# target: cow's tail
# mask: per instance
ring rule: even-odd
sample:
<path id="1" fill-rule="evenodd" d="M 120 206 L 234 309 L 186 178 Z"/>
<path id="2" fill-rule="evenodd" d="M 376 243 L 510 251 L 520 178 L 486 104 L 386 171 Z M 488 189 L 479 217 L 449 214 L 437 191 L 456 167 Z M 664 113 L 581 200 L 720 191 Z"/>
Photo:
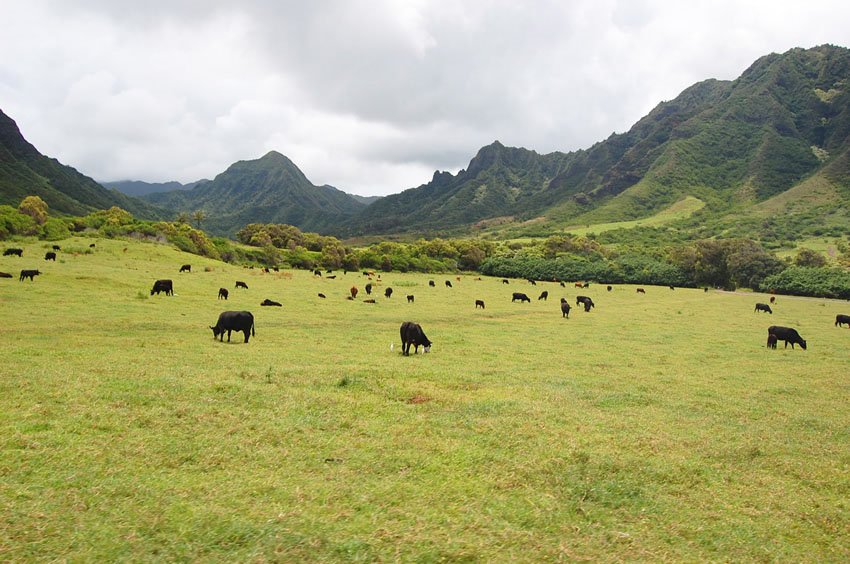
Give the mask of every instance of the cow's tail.
<path id="1" fill-rule="evenodd" d="M 252 326 L 251 328 L 252 336 L 255 336 L 255 325 L 253 321 L 252 322 Z"/>

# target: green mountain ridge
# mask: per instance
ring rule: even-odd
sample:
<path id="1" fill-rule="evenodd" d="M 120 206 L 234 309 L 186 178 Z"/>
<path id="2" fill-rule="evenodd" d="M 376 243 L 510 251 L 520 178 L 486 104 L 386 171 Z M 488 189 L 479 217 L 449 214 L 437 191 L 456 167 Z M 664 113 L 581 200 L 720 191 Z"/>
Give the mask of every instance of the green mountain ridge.
<path id="1" fill-rule="evenodd" d="M 259 159 L 237 162 L 210 181 L 201 184 L 190 190 L 155 193 L 144 196 L 145 200 L 155 205 L 180 212 L 204 211 L 208 217 L 204 225 L 211 233 L 231 235 L 249 223 L 287 223 L 305 230 L 325 232 L 334 230 L 337 225 L 368 205 L 331 186 L 314 186 L 291 160 L 276 151 L 271 151 Z"/>
<path id="2" fill-rule="evenodd" d="M 118 206 L 143 219 L 158 219 L 165 216 L 167 212 L 113 190 L 108 190 L 92 179 L 80 173 L 74 168 L 61 164 L 58 160 L 44 156 L 24 138 L 15 122 L 0 109 L 0 204 L 17 206 L 24 197 L 34 194 L 42 198 L 54 212 L 76 215 L 83 215 L 95 210 Z"/>

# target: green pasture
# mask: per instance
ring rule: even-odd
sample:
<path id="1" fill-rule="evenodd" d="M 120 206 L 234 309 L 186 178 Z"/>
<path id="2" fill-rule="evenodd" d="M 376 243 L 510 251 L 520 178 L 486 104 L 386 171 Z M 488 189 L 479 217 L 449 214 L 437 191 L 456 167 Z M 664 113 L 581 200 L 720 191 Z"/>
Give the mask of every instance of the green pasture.
<path id="1" fill-rule="evenodd" d="M 629 229 L 637 227 L 660 227 L 688 217 L 705 206 L 705 202 L 693 196 L 686 196 L 685 198 L 673 204 L 667 208 L 651 216 L 635 220 L 604 223 L 583 226 L 579 225 L 568 227 L 564 231 L 577 236 L 585 236 L 591 233 L 597 234 L 616 229 Z"/>
<path id="2" fill-rule="evenodd" d="M 382 273 L 375 304 L 364 304 L 366 278 L 359 273 L 318 278 L 305 270 L 266 274 L 192 256 L 163 245 L 113 240 L 63 240 L 57 263 L 42 260 L 47 243 L 24 242 L 24 258 L 0 257 L 0 270 L 16 277 L 0 280 L 0 538 L 0 560 L 7 561 L 538 561 L 542 560 L 847 561 L 850 557 L 850 330 L 833 326 L 836 313 L 850 313 L 847 302 L 779 296 L 772 315 L 753 313 L 754 304 L 768 296 L 648 287 L 642 296 L 631 286 L 578 288 L 467 276 Z M 214 341 L 208 328 L 225 309 L 253 311 L 257 333 L 249 344 Z M 431 353 L 402 357 L 398 329 L 404 320 L 418 321 L 434 344 Z M 808 342 L 808 350 L 766 349 L 767 326 L 792 325 Z M 598 306 L 588 314 L 574 306 L 569 319 L 562 319 L 558 301 L 579 294 L 591 296 Z M 148 296 L 157 278 L 172 278 L 176 296 Z M 42 269 L 35 282 L 18 282 L 20 268 Z M 510 303 L 514 291 L 527 292 L 533 303 Z M 264 297 L 284 303 L 282 308 L 259 307 Z M 216 299 L 219 286 L 231 291 L 227 303 Z M 356 301 L 345 300 L 352 284 L 361 289 Z M 192 274 L 177 274 L 182 263 L 192 263 Z M 246 281 L 249 290 L 235 290 L 235 280 Z M 485 300 L 486 310 L 474 309 L 474 299 Z"/>

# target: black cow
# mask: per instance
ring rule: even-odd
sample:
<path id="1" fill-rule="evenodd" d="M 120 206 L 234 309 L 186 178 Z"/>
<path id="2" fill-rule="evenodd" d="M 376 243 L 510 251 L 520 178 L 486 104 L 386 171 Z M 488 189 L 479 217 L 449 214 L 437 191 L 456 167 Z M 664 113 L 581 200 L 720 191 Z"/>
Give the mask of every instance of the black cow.
<path id="1" fill-rule="evenodd" d="M 331 275 L 326 277 L 328 279 L 335 279 L 336 277 L 336 275 Z"/>
<path id="2" fill-rule="evenodd" d="M 23 249 L 17 248 L 8 248 L 4 251 L 3 256 L 15 256 L 22 257 L 23 251 Z"/>
<path id="3" fill-rule="evenodd" d="M 451 281 L 447 280 L 445 282 L 446 287 L 452 288 L 453 287 Z"/>
<path id="4" fill-rule="evenodd" d="M 224 288 L 220 288 L 218 292 L 218 299 L 222 299 L 227 300 L 228 298 L 228 290 Z"/>
<path id="5" fill-rule="evenodd" d="M 564 282 L 562 280 L 560 283 L 560 286 L 565 288 L 566 286 Z"/>
<path id="6" fill-rule="evenodd" d="M 502 279 L 502 283 L 505 284 L 509 284 L 509 280 L 505 279 Z"/>
<path id="7" fill-rule="evenodd" d="M 850 326 L 850 315 L 838 314 L 837 316 L 836 314 L 835 326 L 840 326 L 843 324 L 847 324 L 849 328 Z"/>
<path id="8" fill-rule="evenodd" d="M 527 279 L 527 281 L 531 284 L 536 286 L 536 281 L 532 279 Z"/>
<path id="9" fill-rule="evenodd" d="M 548 301 L 548 291 L 543 291 L 538 298 L 538 300 L 541 300 Z"/>
<path id="10" fill-rule="evenodd" d="M 52 249 L 55 251 L 57 251 L 61 250 L 61 247 L 58 245 L 52 245 Z"/>
<path id="11" fill-rule="evenodd" d="M 0 272 L 0 278 L 13 278 L 13 275 L 4 272 Z"/>
<path id="12" fill-rule="evenodd" d="M 435 281 L 433 280 L 429 280 L 429 286 L 431 287 L 435 287 Z"/>
<path id="13" fill-rule="evenodd" d="M 185 272 L 191 272 L 191 265 L 189 264 L 185 264 L 181 266 L 179 270 L 180 273 Z"/>
<path id="14" fill-rule="evenodd" d="M 172 280 L 168 279 L 161 280 L 156 280 L 150 293 L 150 295 L 158 294 L 161 292 L 165 292 L 166 295 L 173 295 L 173 284 Z"/>
<path id="15" fill-rule="evenodd" d="M 703 289 L 706 294 L 709 290 L 709 288 L 708 287 L 704 287 Z"/>
<path id="16" fill-rule="evenodd" d="M 606 289 L 607 289 L 608 292 L 612 291 L 612 286 L 608 285 Z"/>
<path id="17" fill-rule="evenodd" d="M 675 290 L 675 287 L 671 285 L 669 287 L 670 290 Z"/>
<path id="18" fill-rule="evenodd" d="M 777 343 L 778 339 L 776 335 L 772 333 L 769 333 L 767 341 L 767 348 L 777 349 Z"/>
<path id="19" fill-rule="evenodd" d="M 518 300 L 521 302 L 531 302 L 530 298 L 527 295 L 523 293 L 515 292 L 512 296 L 512 302 L 514 302 Z"/>
<path id="20" fill-rule="evenodd" d="M 764 311 L 770 314 L 772 314 L 772 310 L 768 304 L 760 303 L 756 303 L 755 306 L 754 312 Z"/>
<path id="21" fill-rule="evenodd" d="M 365 286 L 365 290 L 367 294 L 367 295 L 371 295 L 372 288 L 372 284 L 371 283 L 367 283 Z"/>
<path id="22" fill-rule="evenodd" d="M 34 276 L 42 274 L 37 270 L 21 270 L 20 275 L 19 281 L 23 282 L 25 278 L 29 278 L 31 282 L 34 281 Z"/>
<path id="23" fill-rule="evenodd" d="M 576 301 L 576 305 L 583 305 L 586 312 L 589 312 L 591 308 L 595 307 L 595 305 L 590 297 L 584 296 L 577 296 Z"/>
<path id="24" fill-rule="evenodd" d="M 485 309 L 485 304 L 483 300 L 475 300 L 475 307 L 476 309 L 480 307 L 481 309 Z"/>
<path id="25" fill-rule="evenodd" d="M 51 251 L 46 253 L 44 258 L 47 261 L 51 260 L 55 262 L 56 260 L 56 253 Z"/>
<path id="26" fill-rule="evenodd" d="M 390 299 L 393 292 L 393 291 L 391 287 L 387 287 L 385 290 L 385 297 Z"/>
<path id="27" fill-rule="evenodd" d="M 248 287 L 246 283 L 242 281 L 236 281 L 235 284 L 235 288 L 240 288 L 248 289 Z"/>
<path id="28" fill-rule="evenodd" d="M 220 341 L 223 341 L 224 332 L 227 331 L 228 341 L 230 343 L 232 331 L 241 331 L 244 333 L 245 343 L 249 343 L 249 336 L 255 336 L 254 321 L 253 315 L 247 311 L 226 311 L 221 313 L 215 326 L 210 326 L 214 335 L 214 339 L 218 336 Z"/>
<path id="29" fill-rule="evenodd" d="M 406 298 L 408 303 L 414 303 L 415 298 L 414 295 L 407 295 Z"/>
<path id="30" fill-rule="evenodd" d="M 321 277 L 322 275 L 321 271 L 319 269 L 315 269 L 313 272 L 314 276 L 318 276 Z"/>
<path id="31" fill-rule="evenodd" d="M 806 342 L 795 329 L 781 326 L 770 326 L 768 329 L 768 334 L 774 334 L 778 340 L 784 340 L 786 349 L 789 342 L 791 343 L 793 350 L 795 343 L 800 344 L 803 350 L 807 350 Z"/>
<path id="32" fill-rule="evenodd" d="M 569 304 L 566 300 L 567 299 L 562 298 L 560 306 L 562 313 L 562 317 L 564 318 L 568 318 L 571 308 Z"/>
<path id="33" fill-rule="evenodd" d="M 363 301 L 365 302 L 364 303 L 376 304 L 376 300 L 374 299 L 367 299 Z"/>
<path id="34" fill-rule="evenodd" d="M 317 294 L 319 298 L 325 299 L 326 297 L 327 296 L 322 293 L 319 293 Z"/>
<path id="35" fill-rule="evenodd" d="M 400 333 L 402 344 L 402 352 L 404 356 L 409 356 L 410 345 L 414 345 L 414 354 L 418 353 L 418 346 L 423 346 L 425 354 L 430 352 L 432 342 L 427 338 L 419 324 L 407 321 L 402 323 L 400 329 Z"/>
<path id="36" fill-rule="evenodd" d="M 93 243 L 89 245 L 89 248 L 94 248 L 97 246 L 95 245 L 97 244 Z"/>
<path id="37" fill-rule="evenodd" d="M 270 300 L 271 299 L 264 299 L 263 302 L 259 305 L 263 306 L 267 306 L 282 307 L 282 304 L 278 302 Z"/>
<path id="38" fill-rule="evenodd" d="M 636 291 L 636 293 L 640 293 L 644 294 L 646 293 L 644 289 L 642 288 L 637 288 Z"/>

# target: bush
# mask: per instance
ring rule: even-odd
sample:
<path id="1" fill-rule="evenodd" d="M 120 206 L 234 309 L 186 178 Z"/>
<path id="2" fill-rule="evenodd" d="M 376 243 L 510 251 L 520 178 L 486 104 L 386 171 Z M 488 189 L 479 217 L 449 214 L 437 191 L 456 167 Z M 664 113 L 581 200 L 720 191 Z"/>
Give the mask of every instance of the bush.
<path id="1" fill-rule="evenodd" d="M 839 268 L 821 268 L 792 266 L 777 274 L 765 278 L 759 288 L 763 291 L 782 294 L 846 299 L 850 299 L 850 271 Z"/>

